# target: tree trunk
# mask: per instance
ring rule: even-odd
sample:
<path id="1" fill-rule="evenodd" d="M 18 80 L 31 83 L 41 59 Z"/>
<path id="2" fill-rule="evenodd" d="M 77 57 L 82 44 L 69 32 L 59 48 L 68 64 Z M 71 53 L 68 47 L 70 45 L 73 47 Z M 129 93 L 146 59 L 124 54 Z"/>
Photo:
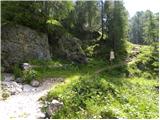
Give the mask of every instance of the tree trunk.
<path id="1" fill-rule="evenodd" d="M 103 20 L 104 14 L 103 1 L 104 0 L 101 0 L 101 19 L 102 25 L 101 23 L 102 30 L 102 34 L 101 39 L 103 39 L 103 38 L 104 34 L 103 36 L 104 32 L 104 28 L 103 30 L 104 22 Z"/>

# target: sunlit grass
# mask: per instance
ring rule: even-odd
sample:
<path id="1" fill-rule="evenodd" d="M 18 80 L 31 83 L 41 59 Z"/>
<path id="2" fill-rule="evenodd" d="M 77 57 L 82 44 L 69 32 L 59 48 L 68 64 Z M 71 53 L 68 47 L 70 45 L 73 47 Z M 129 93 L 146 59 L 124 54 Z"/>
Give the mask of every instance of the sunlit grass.
<path id="1" fill-rule="evenodd" d="M 158 89 L 155 87 L 158 86 L 158 81 L 152 78 L 148 79 L 142 76 L 140 77 L 134 76 L 128 79 L 125 75 L 126 69 L 129 69 L 125 66 L 124 66 L 110 70 L 106 70 L 99 74 L 95 74 L 96 69 L 97 70 L 109 65 L 106 61 L 94 59 L 90 59 L 88 64 L 83 65 L 79 65 L 69 62 L 60 61 L 58 60 L 50 61 L 44 64 L 40 62 L 35 64 L 41 66 L 34 69 L 39 72 L 39 78 L 56 77 L 62 77 L 65 79 L 63 83 L 58 84 L 53 88 L 49 92 L 45 99 L 45 100 L 50 101 L 53 99 L 57 99 L 64 103 L 64 107 L 57 112 L 52 114 L 52 118 L 70 119 L 70 118 L 74 119 L 75 118 L 83 119 L 90 118 L 90 119 L 97 118 L 97 119 L 104 118 L 106 119 L 111 118 L 128 118 L 126 119 L 137 118 L 141 119 L 144 118 L 158 118 Z"/>
<path id="2" fill-rule="evenodd" d="M 154 80 L 149 80 L 147 81 L 143 78 L 120 78 L 114 77 L 110 79 L 107 75 L 105 76 L 103 75 L 98 77 L 94 77 L 84 76 L 85 77 L 75 76 L 70 79 L 68 78 L 66 84 L 63 84 L 59 85 L 54 89 L 50 91 L 47 98 L 48 100 L 52 100 L 53 97 L 58 98 L 65 103 L 65 108 L 62 109 L 58 112 L 56 113 L 51 117 L 56 118 L 157 118 L 158 116 L 158 93 L 154 87 L 159 83 Z"/>

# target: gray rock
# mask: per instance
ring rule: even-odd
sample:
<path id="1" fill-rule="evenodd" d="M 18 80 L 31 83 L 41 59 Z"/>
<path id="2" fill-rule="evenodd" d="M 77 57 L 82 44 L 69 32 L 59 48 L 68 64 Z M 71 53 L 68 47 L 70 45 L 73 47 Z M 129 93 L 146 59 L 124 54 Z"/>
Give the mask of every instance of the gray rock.
<path id="1" fill-rule="evenodd" d="M 10 23 L 6 24 L 1 26 L 1 54 L 2 64 L 5 69 L 9 71 L 12 65 L 25 62 L 29 60 L 35 59 L 46 60 L 51 59 L 49 49 L 48 39 L 47 34 L 41 33 L 24 26 L 18 25 L 13 25 Z"/>
<path id="2" fill-rule="evenodd" d="M 38 87 L 40 84 L 40 82 L 36 80 L 32 80 L 31 82 L 31 86 L 36 87 Z"/>
<path id="3" fill-rule="evenodd" d="M 140 70 L 145 70 L 145 65 L 142 63 L 138 63 L 137 66 Z"/>
<path id="4" fill-rule="evenodd" d="M 51 116 L 52 114 L 53 113 L 60 109 L 62 106 L 63 108 L 63 103 L 56 100 L 52 100 L 52 101 L 48 106 L 46 111 L 48 116 Z"/>
<path id="5" fill-rule="evenodd" d="M 3 81 L 2 84 L 3 89 L 5 89 L 11 93 L 11 95 L 14 95 L 19 93 L 22 92 L 22 85 L 17 83 L 13 81 Z"/>
<path id="6" fill-rule="evenodd" d="M 4 81 L 11 81 L 15 80 L 15 76 L 12 74 L 8 73 L 4 73 L 3 76 Z"/>
<path id="7" fill-rule="evenodd" d="M 26 92 L 31 92 L 37 90 L 31 86 L 27 84 L 26 84 L 24 85 L 23 86 L 23 91 Z"/>
<path id="8" fill-rule="evenodd" d="M 23 81 L 23 79 L 19 77 L 20 78 L 16 78 L 15 81 L 18 83 L 22 83 Z"/>
<path id="9" fill-rule="evenodd" d="M 79 63 L 85 63 L 89 62 L 87 60 L 87 58 L 83 49 L 82 50 L 82 45 L 80 40 L 78 38 L 74 37 L 68 33 L 62 33 L 60 39 L 59 39 L 57 44 L 59 44 L 55 46 L 55 44 L 54 43 L 50 45 L 51 47 L 51 51 L 52 55 L 67 59 L 71 61 L 73 61 Z M 51 35 L 50 40 L 53 41 L 54 41 L 54 36 Z"/>

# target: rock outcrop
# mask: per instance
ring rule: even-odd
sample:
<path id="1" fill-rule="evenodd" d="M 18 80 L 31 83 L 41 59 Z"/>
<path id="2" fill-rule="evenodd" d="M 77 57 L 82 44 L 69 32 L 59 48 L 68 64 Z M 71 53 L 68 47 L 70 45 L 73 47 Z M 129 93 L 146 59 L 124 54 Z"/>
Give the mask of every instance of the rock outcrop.
<path id="1" fill-rule="evenodd" d="M 48 38 L 46 34 L 38 32 L 27 27 L 26 27 L 19 25 L 14 25 L 10 23 L 6 24 L 1 26 L 1 49 L 2 51 L 1 56 L 2 62 L 2 66 L 6 68 L 10 68 L 12 64 L 13 65 L 17 63 L 22 63 L 32 59 L 41 59 L 43 60 L 50 59 L 50 54 L 49 49 Z"/>
<path id="2" fill-rule="evenodd" d="M 49 27 L 50 31 L 49 35 L 50 49 L 51 53 L 54 57 L 58 57 L 72 61 L 76 62 L 77 63 L 84 64 L 82 63 L 87 63 L 87 58 L 85 54 L 85 53 L 82 48 L 82 44 L 80 40 L 77 38 L 68 33 L 62 26 L 54 26 L 50 25 Z"/>
<path id="3" fill-rule="evenodd" d="M 74 37 L 70 36 L 64 36 L 58 41 L 59 47 L 59 55 L 65 56 L 66 58 L 72 61 L 79 63 L 87 63 L 87 59 L 85 54 L 82 48 L 81 47 L 80 40 Z"/>

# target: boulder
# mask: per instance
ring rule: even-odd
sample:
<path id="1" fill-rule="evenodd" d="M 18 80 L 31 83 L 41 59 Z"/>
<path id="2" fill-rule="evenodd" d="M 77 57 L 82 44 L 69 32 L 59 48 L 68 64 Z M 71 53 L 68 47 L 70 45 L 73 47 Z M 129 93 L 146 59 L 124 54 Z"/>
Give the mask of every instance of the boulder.
<path id="1" fill-rule="evenodd" d="M 2 85 L 3 89 L 5 89 L 11 93 L 11 95 L 14 95 L 19 93 L 22 92 L 22 85 L 17 83 L 13 81 L 2 81 Z"/>
<path id="2" fill-rule="evenodd" d="M 52 100 L 52 101 L 48 106 L 46 112 L 47 116 L 50 117 L 51 117 L 52 113 L 53 113 L 60 109 L 63 105 L 63 103 L 56 100 Z"/>
<path id="3" fill-rule="evenodd" d="M 51 58 L 50 55 L 49 49 L 48 38 L 46 34 L 38 32 L 27 27 L 20 25 L 16 25 L 10 23 L 2 25 L 1 30 L 1 58 L 3 67 L 10 69 L 9 68 L 13 65 L 19 63 L 23 63 L 29 60 L 36 59 L 44 60 L 48 59 L 47 60 Z"/>
<path id="4" fill-rule="evenodd" d="M 25 92 L 29 92 L 36 91 L 36 89 L 31 86 L 27 84 L 26 84 L 24 85 L 23 86 L 23 91 Z"/>
<path id="5" fill-rule="evenodd" d="M 36 80 L 32 80 L 31 82 L 31 86 L 34 87 L 39 87 L 40 83 L 40 82 Z"/>
<path id="6" fill-rule="evenodd" d="M 87 58 L 81 46 L 81 42 L 78 38 L 74 37 L 71 35 L 67 33 L 63 35 L 61 35 L 63 36 L 59 38 L 61 39 L 59 39 L 57 44 L 59 44 L 56 47 L 52 45 L 51 46 L 51 51 L 54 56 L 57 55 L 55 56 L 59 57 L 70 60 L 71 61 L 73 61 L 77 63 L 84 64 L 88 62 L 87 59 Z"/>

